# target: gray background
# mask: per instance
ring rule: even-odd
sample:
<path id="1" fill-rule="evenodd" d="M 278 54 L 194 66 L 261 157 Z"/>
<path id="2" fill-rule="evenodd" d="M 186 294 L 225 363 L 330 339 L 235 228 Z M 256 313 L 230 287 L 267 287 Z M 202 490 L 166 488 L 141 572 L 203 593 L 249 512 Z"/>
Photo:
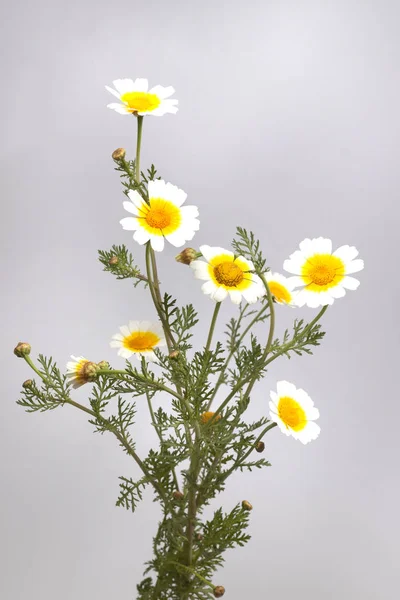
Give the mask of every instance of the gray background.
<path id="1" fill-rule="evenodd" d="M 32 374 L 11 352 L 18 340 L 30 341 L 34 353 L 52 354 L 62 367 L 72 353 L 110 361 L 118 369 L 124 364 L 109 347 L 109 338 L 128 319 L 155 318 L 144 292 L 104 274 L 96 260 L 96 249 L 126 242 L 142 263 L 142 250 L 120 226 L 123 197 L 109 154 L 120 145 L 133 155 L 135 122 L 105 108 L 113 99 L 103 88 L 117 77 L 148 77 L 151 84 L 174 85 L 181 106 L 177 115 L 145 119 L 143 165 L 155 163 L 163 177 L 182 187 L 200 210 L 202 225 L 195 244 L 228 245 L 237 223 L 254 229 L 261 238 L 271 266 L 277 270 L 305 236 L 331 236 L 335 246 L 354 243 L 367 263 L 359 290 L 336 302 L 325 317 L 326 339 L 314 356 L 277 362 L 253 394 L 252 415 L 266 414 L 269 391 L 283 377 L 306 389 L 320 410 L 321 437 L 306 447 L 274 430 L 268 438 L 266 455 L 273 468 L 233 478 L 222 500 L 227 509 L 245 497 L 255 505 L 251 518 L 252 540 L 245 549 L 228 553 L 226 567 L 215 579 L 233 600 L 244 598 L 370 600 L 395 597 L 398 587 L 399 491 L 398 327 L 394 312 L 398 304 L 399 9 L 397 1 L 326 1 L 200 2 L 26 0 L 2 5 L 1 184 L 2 327 L 1 507 L 1 598 L 13 600 L 133 599 L 144 561 L 148 558 L 159 512 L 148 496 L 135 515 L 114 507 L 120 474 L 133 476 L 138 472 L 110 436 L 95 436 L 84 415 L 69 407 L 45 414 L 28 415 L 16 404 L 21 382 Z M 169 246 L 160 258 L 163 285 L 183 302 L 193 300 L 206 321 L 213 307 L 188 269 L 173 262 L 174 249 Z M 154 440 L 145 409 L 140 406 L 135 438 L 142 454 Z M 278 306 L 278 332 L 294 318 L 296 312 Z M 221 313 L 226 321 L 235 311 L 227 301 Z M 205 343 L 204 328 L 197 328 L 197 344 Z M 316 312 L 303 308 L 299 313 L 309 318 Z M 75 397 L 85 402 L 84 388 Z"/>

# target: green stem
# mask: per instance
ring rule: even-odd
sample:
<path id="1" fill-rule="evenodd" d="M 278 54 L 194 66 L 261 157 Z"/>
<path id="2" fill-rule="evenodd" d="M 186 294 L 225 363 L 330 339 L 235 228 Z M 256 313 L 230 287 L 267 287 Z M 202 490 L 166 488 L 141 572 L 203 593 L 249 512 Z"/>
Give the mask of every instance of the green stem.
<path id="1" fill-rule="evenodd" d="M 262 308 L 251 321 L 245 329 L 235 345 L 231 350 L 223 366 L 211 397 L 207 407 L 207 411 L 209 411 L 217 393 L 224 379 L 225 373 L 234 354 L 240 346 L 243 340 L 247 334 L 251 329 L 255 323 L 259 320 L 263 313 L 269 308 L 269 304 L 265 304 Z M 240 323 L 241 319 L 238 322 L 238 328 Z"/>
<path id="2" fill-rule="evenodd" d="M 142 136 L 143 118 L 145 117 L 137 115 L 137 141 L 136 148 L 135 171 L 135 177 L 138 184 L 140 183 L 140 163 L 141 141 Z"/>
<path id="3" fill-rule="evenodd" d="M 148 379 L 139 373 L 132 374 L 132 373 L 122 370 L 106 369 L 99 371 L 98 375 L 113 376 L 129 381 L 129 379 L 135 379 L 139 381 L 143 382 L 156 389 L 160 391 L 164 391 L 172 395 L 182 402 L 183 398 L 171 388 L 160 383 L 156 381 L 158 380 L 153 381 Z"/>
<path id="4" fill-rule="evenodd" d="M 125 438 L 115 427 L 110 424 L 109 420 L 105 419 L 99 414 L 96 413 L 87 407 L 76 402 L 66 395 L 61 396 L 52 384 L 34 364 L 29 356 L 24 356 L 25 359 L 29 366 L 38 374 L 45 384 L 54 390 L 62 403 L 69 404 L 88 414 L 92 417 L 97 420 L 116 436 L 127 452 L 135 461 L 161 498 L 164 502 L 165 506 L 169 504 L 162 488 L 154 478 L 153 478 L 145 465 Z"/>
<path id="5" fill-rule="evenodd" d="M 210 348 L 215 327 L 218 316 L 221 306 L 221 302 L 218 302 L 215 307 L 213 314 L 212 320 L 211 322 L 208 336 L 205 349 L 206 352 L 210 350 Z"/>

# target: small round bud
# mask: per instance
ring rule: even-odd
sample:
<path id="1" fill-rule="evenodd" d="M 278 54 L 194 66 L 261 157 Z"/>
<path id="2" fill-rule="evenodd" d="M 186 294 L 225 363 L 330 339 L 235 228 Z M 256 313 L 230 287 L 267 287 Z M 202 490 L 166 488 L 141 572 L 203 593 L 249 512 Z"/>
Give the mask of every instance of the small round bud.
<path id="1" fill-rule="evenodd" d="M 200 542 L 203 540 L 203 535 L 201 533 L 197 533 L 196 535 L 196 539 L 199 543 Z"/>
<path id="2" fill-rule="evenodd" d="M 28 379 L 22 383 L 22 387 L 25 389 L 28 389 L 32 387 L 34 383 L 32 379 Z"/>
<path id="3" fill-rule="evenodd" d="M 178 350 L 176 350 L 172 351 L 169 355 L 169 357 L 170 359 L 174 359 L 178 358 L 178 357 L 180 353 Z"/>
<path id="4" fill-rule="evenodd" d="M 213 417 L 215 414 L 215 412 L 209 411 L 202 413 L 201 418 L 200 416 L 202 424 L 207 424 Z M 219 420 L 221 419 L 221 415 L 219 414 L 213 419 L 213 423 L 215 423 Z"/>
<path id="5" fill-rule="evenodd" d="M 185 495 L 181 492 L 177 490 L 173 492 L 173 498 L 178 501 L 183 500 L 184 496 Z"/>
<path id="6" fill-rule="evenodd" d="M 126 150 L 123 148 L 117 148 L 117 149 L 113 151 L 112 156 L 113 160 L 118 161 L 119 161 L 123 160 L 126 154 Z"/>
<path id="7" fill-rule="evenodd" d="M 119 260 L 117 256 L 112 256 L 109 260 L 109 265 L 113 266 L 118 264 Z"/>
<path id="8" fill-rule="evenodd" d="M 23 342 L 19 342 L 15 348 L 14 349 L 14 353 L 17 357 L 21 357 L 29 355 L 31 351 L 31 348 L 30 344 Z"/>
<path id="9" fill-rule="evenodd" d="M 202 255 L 194 249 L 192 248 L 186 248 L 178 254 L 175 258 L 176 261 L 186 265 L 190 265 L 191 262 Z"/>
<path id="10" fill-rule="evenodd" d="M 80 370 L 80 376 L 84 381 L 89 382 L 93 381 L 96 379 L 98 371 L 98 366 L 95 362 L 86 361 L 86 362 L 82 364 L 82 366 Z"/>
<path id="11" fill-rule="evenodd" d="M 101 362 L 97 363 L 97 366 L 99 370 L 105 370 L 110 368 L 110 366 L 108 362 L 106 361 L 99 361 Z"/>
<path id="12" fill-rule="evenodd" d="M 242 508 L 247 511 L 251 511 L 253 508 L 252 504 L 246 500 L 243 500 L 242 503 Z"/>
<path id="13" fill-rule="evenodd" d="M 225 590 L 224 586 L 216 586 L 213 590 L 214 595 L 216 598 L 220 598 L 221 597 L 225 594 Z"/>
<path id="14" fill-rule="evenodd" d="M 255 448 L 258 453 L 262 453 L 264 451 L 265 447 L 265 443 L 261 441 L 259 441 L 256 446 Z"/>

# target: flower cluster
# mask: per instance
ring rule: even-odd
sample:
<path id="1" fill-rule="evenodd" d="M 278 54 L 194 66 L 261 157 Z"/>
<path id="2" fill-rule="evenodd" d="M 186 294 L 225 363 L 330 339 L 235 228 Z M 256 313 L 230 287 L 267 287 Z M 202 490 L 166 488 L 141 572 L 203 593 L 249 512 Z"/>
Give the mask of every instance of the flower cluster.
<path id="1" fill-rule="evenodd" d="M 283 269 L 293 276 L 287 277 L 280 273 L 268 271 L 257 275 L 253 262 L 219 246 L 201 245 L 198 251 L 186 248 L 176 260 L 190 265 L 196 279 L 203 281 L 202 291 L 218 304 L 229 297 L 234 304 L 239 305 L 243 300 L 249 304 L 255 303 L 267 295 L 267 287 L 276 303 L 293 307 L 307 306 L 311 308 L 329 305 L 346 294 L 346 290 L 356 290 L 360 282 L 351 275 L 363 269 L 363 261 L 357 258 L 358 252 L 355 247 L 344 245 L 333 251 L 331 239 L 320 237 L 301 241 L 299 248 L 283 263 Z M 124 229 L 134 232 L 133 238 L 139 245 L 150 244 L 152 249 L 158 252 L 164 250 L 165 240 L 176 247 L 180 247 L 193 238 L 200 225 L 198 207 L 185 205 L 187 195 L 183 190 L 158 178 L 148 182 L 146 198 L 136 190 L 128 190 L 129 200 L 123 203 L 123 208 L 132 215 L 119 221 Z M 321 428 L 314 422 L 320 415 L 306 392 L 285 381 L 277 383 L 277 392 L 270 391 L 270 419 L 278 425 L 282 432 L 304 443 L 316 439 Z M 115 89 L 107 88 L 122 103 L 107 105 L 121 114 L 148 115 L 160 115 L 177 112 L 177 101 L 168 98 L 174 93 L 174 88 L 157 85 L 149 90 L 147 79 L 120 79 L 113 82 Z M 119 332 L 112 336 L 111 347 L 118 348 L 118 354 L 125 359 L 134 355 L 152 362 L 156 360 L 154 349 L 167 345 L 162 325 L 144 321 L 130 321 L 128 325 L 121 326 Z M 95 378 L 97 366 L 82 357 L 74 358 L 74 362 L 67 365 L 68 375 L 76 387 Z M 213 414 L 209 412 L 202 416 L 203 423 L 208 421 Z"/>

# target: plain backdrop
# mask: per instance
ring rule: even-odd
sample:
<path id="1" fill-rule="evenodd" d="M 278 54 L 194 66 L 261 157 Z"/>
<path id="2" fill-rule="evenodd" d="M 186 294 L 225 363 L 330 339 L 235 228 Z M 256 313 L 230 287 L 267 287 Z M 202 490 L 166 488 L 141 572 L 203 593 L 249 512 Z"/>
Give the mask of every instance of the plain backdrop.
<path id="1" fill-rule="evenodd" d="M 269 390 L 283 377 L 308 391 L 320 411 L 321 438 L 306 447 L 274 430 L 269 434 L 265 454 L 273 467 L 233 477 L 220 501 L 227 510 L 245 498 L 254 505 L 250 524 L 251 542 L 244 548 L 226 554 L 226 565 L 214 579 L 226 587 L 226 599 L 373 600 L 395 597 L 399 583 L 399 395 L 398 376 L 399 234 L 399 3 L 395 0 L 335 0 L 193 1 L 19 0 L 2 4 L 1 13 L 1 281 L 1 500 L 0 523 L 1 564 L 0 595 L 5 600 L 134 600 L 160 512 L 148 493 L 135 515 L 115 506 L 119 475 L 135 477 L 139 473 L 111 436 L 94 435 L 83 413 L 67 407 L 49 413 L 29 415 L 15 404 L 30 369 L 11 352 L 19 340 L 31 342 L 33 358 L 39 353 L 53 356 L 63 369 L 71 353 L 109 362 L 121 369 L 124 363 L 109 346 L 110 337 L 129 319 L 155 319 L 146 291 L 113 279 L 97 261 L 97 249 L 125 243 L 143 265 L 143 251 L 120 226 L 123 195 L 110 153 L 122 145 L 132 158 L 135 144 L 135 121 L 105 108 L 114 99 L 103 87 L 119 77 L 147 77 L 151 84 L 174 85 L 179 103 L 179 114 L 144 119 L 142 166 L 154 163 L 162 176 L 188 192 L 188 203 L 199 206 L 202 226 L 193 243 L 228 246 L 237 224 L 253 229 L 261 239 L 270 266 L 276 271 L 304 237 L 330 236 L 335 246 L 356 245 L 366 265 L 359 290 L 335 302 L 323 322 L 328 335 L 312 357 L 278 360 L 252 396 L 251 417 L 267 413 Z M 202 347 L 213 306 L 187 268 L 174 262 L 175 248 L 168 246 L 160 258 L 162 286 L 183 302 L 194 301 L 203 321 L 196 331 L 196 347 Z M 156 441 L 141 401 L 134 435 L 141 454 Z M 298 316 L 313 319 L 315 310 L 277 307 L 278 334 Z M 216 330 L 220 337 L 235 308 L 226 301 Z M 84 387 L 73 397 L 86 402 Z"/>

